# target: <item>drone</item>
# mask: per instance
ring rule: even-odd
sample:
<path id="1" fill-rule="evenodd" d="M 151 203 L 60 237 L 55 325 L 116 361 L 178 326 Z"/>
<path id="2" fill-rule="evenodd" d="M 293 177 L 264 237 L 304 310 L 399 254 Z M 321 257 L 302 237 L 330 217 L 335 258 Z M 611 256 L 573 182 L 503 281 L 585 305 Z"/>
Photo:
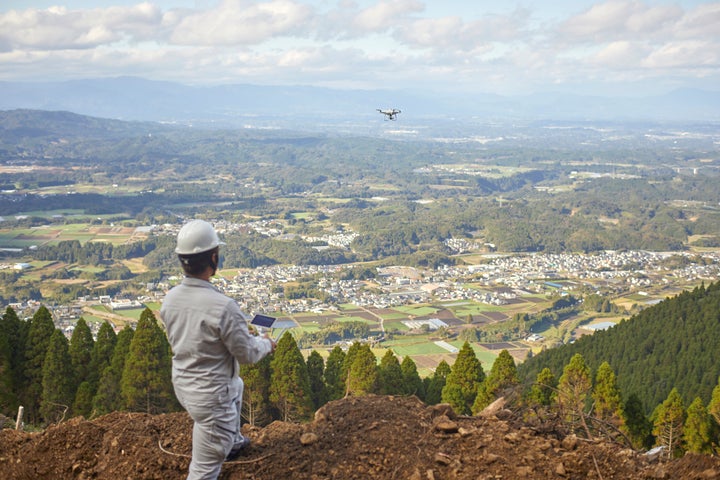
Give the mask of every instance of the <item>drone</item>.
<path id="1" fill-rule="evenodd" d="M 397 114 L 401 113 L 401 110 L 397 109 L 377 109 L 377 111 L 383 114 L 387 117 L 386 120 L 396 120 L 396 118 Z"/>

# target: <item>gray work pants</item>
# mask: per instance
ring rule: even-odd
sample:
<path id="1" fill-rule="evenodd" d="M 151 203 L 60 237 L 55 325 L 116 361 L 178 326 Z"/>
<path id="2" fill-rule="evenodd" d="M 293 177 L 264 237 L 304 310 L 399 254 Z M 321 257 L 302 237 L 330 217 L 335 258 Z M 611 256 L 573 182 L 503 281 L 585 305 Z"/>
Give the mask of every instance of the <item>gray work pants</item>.
<path id="1" fill-rule="evenodd" d="M 192 446 L 192 458 L 189 469 L 187 480 L 215 480 L 219 475 L 223 462 L 234 445 L 242 440 L 240 432 L 240 417 L 244 385 L 240 377 L 236 377 L 228 385 L 227 391 L 222 393 L 213 403 L 206 398 L 200 399 L 190 391 L 181 392 L 175 391 L 180 402 L 194 420 Z"/>

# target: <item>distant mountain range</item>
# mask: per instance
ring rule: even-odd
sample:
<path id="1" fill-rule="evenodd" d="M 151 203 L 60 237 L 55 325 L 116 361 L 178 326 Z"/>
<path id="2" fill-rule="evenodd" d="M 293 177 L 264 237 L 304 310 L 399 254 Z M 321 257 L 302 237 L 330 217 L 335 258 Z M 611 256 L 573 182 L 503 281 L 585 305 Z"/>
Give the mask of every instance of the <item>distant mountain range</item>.
<path id="1" fill-rule="evenodd" d="M 134 77 L 40 82 L 0 82 L 0 111 L 20 108 L 71 112 L 105 118 L 239 126 L 260 119 L 269 124 L 277 122 L 284 127 L 296 127 L 313 123 L 361 120 L 378 115 L 376 108 L 399 108 L 403 113 L 398 117 L 399 125 L 405 119 L 424 121 L 434 118 L 461 120 L 467 118 L 492 122 L 537 121 L 595 121 L 710 122 L 720 121 L 720 92 L 685 89 L 658 96 L 639 98 L 578 96 L 555 93 L 547 93 L 510 97 L 489 94 L 455 95 L 383 90 L 343 90 L 305 86 L 265 86 L 240 84 L 216 86 L 190 86 L 177 83 L 154 81 Z"/>

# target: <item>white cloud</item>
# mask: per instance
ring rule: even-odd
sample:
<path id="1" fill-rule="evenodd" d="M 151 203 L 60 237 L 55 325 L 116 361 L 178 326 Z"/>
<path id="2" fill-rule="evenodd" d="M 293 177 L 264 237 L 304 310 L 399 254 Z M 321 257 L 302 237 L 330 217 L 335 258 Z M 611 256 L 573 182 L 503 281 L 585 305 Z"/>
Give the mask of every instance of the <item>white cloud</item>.
<path id="1" fill-rule="evenodd" d="M 612 0 L 592 6 L 588 11 L 569 19 L 560 26 L 559 30 L 561 34 L 570 36 L 574 40 L 583 40 L 590 41 L 619 39 L 629 37 L 664 34 L 667 30 L 668 26 L 682 18 L 682 9 L 676 5 L 651 7 L 639 0 L 628 1 L 620 0 Z"/>
<path id="2" fill-rule="evenodd" d="M 45 10 L 10 11 L 0 16 L 0 35 L 3 39 L 3 43 L 14 49 L 34 48 L 45 49 L 84 48 L 91 48 L 99 44 L 91 40 L 90 31 L 95 27 L 89 19 L 87 14 L 78 12 L 69 12 L 64 9 L 54 8 Z M 119 36 L 111 36 L 103 35 L 100 41 L 105 42 L 119 39 Z"/>
<path id="3" fill-rule="evenodd" d="M 216 7 L 210 10 L 194 12 L 183 17 L 178 23 L 171 36 L 172 43 L 179 45 L 213 45 L 258 44 L 277 35 L 291 35 L 301 32 L 313 13 L 312 8 L 297 2 L 286 0 L 275 0 L 267 2 L 252 2 L 241 0 L 225 0 Z"/>
<path id="4" fill-rule="evenodd" d="M 410 14 L 424 11 L 424 4 L 415 0 L 381 0 L 380 2 L 359 12 L 355 17 L 352 23 L 354 27 L 362 31 L 369 32 L 374 32 L 383 31 L 394 28 L 400 22 Z"/>
<path id="5" fill-rule="evenodd" d="M 707 42 L 698 40 L 693 40 L 689 41 L 684 41 L 668 43 L 655 51 L 647 57 L 643 63 L 644 68 L 676 68 L 680 67 L 689 68 L 709 68 L 718 69 L 720 66 L 720 50 L 717 45 L 712 45 Z"/>
<path id="6" fill-rule="evenodd" d="M 609 0 L 592 3 L 576 16 L 545 17 L 542 2 L 527 8 L 488 10 L 488 2 L 480 2 L 459 12 L 448 5 L 431 4 L 429 0 L 197 0 L 194 8 L 161 8 L 158 0 L 141 3 L 84 9 L 58 7 L 0 12 L 0 79 L 42 78 L 61 73 L 70 77 L 133 75 L 195 83 L 243 82 L 342 85 L 389 88 L 434 84 L 443 89 L 463 85 L 477 89 L 537 88 L 544 85 L 638 78 L 663 78 L 670 71 L 691 81 L 700 77 L 720 79 L 720 2 L 706 2 L 688 9 L 672 0 Z"/>
<path id="7" fill-rule="evenodd" d="M 699 6 L 694 10 L 687 13 L 677 24 L 674 32 L 677 37 L 682 38 L 700 38 L 720 40 L 720 2 L 716 2 Z"/>
<path id="8" fill-rule="evenodd" d="M 150 31 L 157 35 L 157 28 L 161 19 L 160 10 L 148 3 L 143 3 L 129 7 L 112 7 L 104 9 L 84 10 L 71 10 L 61 7 L 54 7 L 44 10 L 30 9 L 22 11 L 10 11 L 0 15 L 0 37 L 3 43 L 17 49 L 31 48 L 51 50 L 92 48 L 124 40 L 146 39 Z"/>
<path id="9" fill-rule="evenodd" d="M 642 48 L 634 43 L 626 41 L 617 41 L 610 43 L 590 58 L 590 62 L 595 65 L 614 69 L 634 69 L 639 68 L 644 58 L 648 53 L 646 49 Z"/>
<path id="10" fill-rule="evenodd" d="M 518 10 L 509 15 L 494 15 L 484 17 L 478 20 L 468 21 L 456 16 L 420 19 L 409 22 L 399 28 L 395 38 L 411 47 L 428 48 L 441 48 L 444 52 L 448 48 L 463 51 L 472 51 L 480 48 L 484 49 L 486 44 L 490 43 L 509 42 L 522 39 L 528 28 L 529 12 L 525 10 Z"/>
<path id="11" fill-rule="evenodd" d="M 437 19 L 421 19 L 413 22 L 401 30 L 397 37 L 406 43 L 416 47 L 444 47 L 454 43 L 457 36 L 462 36 L 466 27 L 460 18 L 456 17 L 446 17 Z"/>

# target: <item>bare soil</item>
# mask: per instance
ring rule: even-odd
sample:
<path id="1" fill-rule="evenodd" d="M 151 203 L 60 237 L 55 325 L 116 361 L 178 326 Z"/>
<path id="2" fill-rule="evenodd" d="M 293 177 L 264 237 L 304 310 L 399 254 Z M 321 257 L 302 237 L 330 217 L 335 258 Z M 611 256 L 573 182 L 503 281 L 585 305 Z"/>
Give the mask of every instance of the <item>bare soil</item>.
<path id="1" fill-rule="evenodd" d="M 687 455 L 683 458 L 662 462 L 614 443 L 582 439 L 550 430 L 531 427 L 506 410 L 475 417 L 456 417 L 446 405 L 427 406 L 414 397 L 366 396 L 334 401 L 319 410 L 311 423 L 275 422 L 263 428 L 244 425 L 243 431 L 253 442 L 248 451 L 236 461 L 224 464 L 220 479 L 306 479 L 310 480 L 333 479 L 433 480 L 456 479 L 489 480 L 506 479 L 678 479 L 687 480 L 720 478 L 720 459 L 712 456 Z M 190 458 L 192 422 L 186 413 L 151 415 L 135 413 L 113 413 L 90 421 L 76 418 L 36 433 L 20 432 L 10 429 L 0 430 L 0 477 L 4 479 L 120 479 L 137 480 L 146 479 L 179 480 L 185 478 Z"/>

